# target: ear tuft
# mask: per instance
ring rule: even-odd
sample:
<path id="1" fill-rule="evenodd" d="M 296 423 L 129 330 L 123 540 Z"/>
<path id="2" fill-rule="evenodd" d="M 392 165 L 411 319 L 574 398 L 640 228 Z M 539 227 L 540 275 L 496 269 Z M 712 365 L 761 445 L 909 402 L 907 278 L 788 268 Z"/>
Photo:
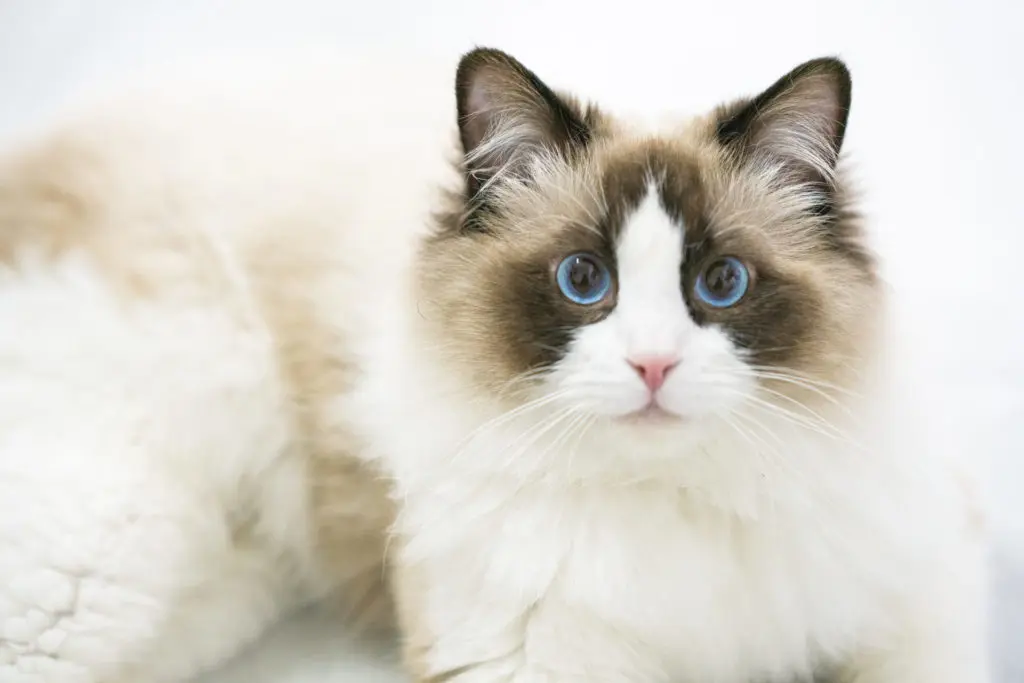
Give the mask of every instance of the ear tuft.
<path id="1" fill-rule="evenodd" d="M 564 101 L 532 72 L 512 57 L 496 49 L 477 48 L 464 55 L 459 64 L 456 75 L 456 92 L 460 137 L 463 148 L 470 197 L 477 194 L 481 188 L 498 176 L 509 175 L 520 177 L 528 174 L 530 160 L 546 153 L 567 154 L 586 145 L 591 135 L 590 129 L 570 104 Z"/>
<path id="2" fill-rule="evenodd" d="M 822 58 L 803 63 L 753 99 L 732 107 L 722 115 L 716 128 L 720 143 L 738 152 L 741 160 L 781 165 L 789 181 L 793 182 L 831 185 L 843 142 L 851 100 L 851 79 L 849 71 L 843 62 L 835 58 Z"/>

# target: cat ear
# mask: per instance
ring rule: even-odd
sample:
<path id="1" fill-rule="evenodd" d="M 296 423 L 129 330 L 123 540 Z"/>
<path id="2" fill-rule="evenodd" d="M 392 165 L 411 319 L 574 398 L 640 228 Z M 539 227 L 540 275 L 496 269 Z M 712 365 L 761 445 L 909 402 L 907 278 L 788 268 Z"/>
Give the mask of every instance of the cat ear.
<path id="1" fill-rule="evenodd" d="M 531 160 L 544 153 L 567 154 L 586 145 L 591 134 L 588 126 L 570 104 L 564 101 L 534 74 L 511 56 L 494 49 L 478 48 L 462 56 L 456 75 L 457 112 L 470 196 L 474 195 L 498 174 L 522 177 L 528 174 Z"/>
<path id="2" fill-rule="evenodd" d="M 737 151 L 741 160 L 780 165 L 791 182 L 831 185 L 844 137 L 851 99 L 851 80 L 849 71 L 843 62 L 834 58 L 820 58 L 800 65 L 765 91 L 751 100 L 734 107 L 719 120 L 716 134 L 722 144 Z"/>

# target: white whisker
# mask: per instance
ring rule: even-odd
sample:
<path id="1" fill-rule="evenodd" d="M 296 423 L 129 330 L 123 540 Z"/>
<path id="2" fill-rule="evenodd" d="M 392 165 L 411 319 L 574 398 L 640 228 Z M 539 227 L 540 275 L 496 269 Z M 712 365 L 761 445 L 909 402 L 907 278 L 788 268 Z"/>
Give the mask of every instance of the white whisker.
<path id="1" fill-rule="evenodd" d="M 578 411 L 571 406 L 567 406 L 547 418 L 536 423 L 524 432 L 520 434 L 518 438 L 511 442 L 501 449 L 500 453 L 504 454 L 514 446 L 518 446 L 517 450 L 504 462 L 504 467 L 508 467 L 520 458 L 545 435 L 564 421 L 575 416 Z"/>
<path id="2" fill-rule="evenodd" d="M 523 404 L 479 425 L 463 438 L 456 446 L 456 450 L 452 457 L 453 461 L 459 459 L 478 436 L 502 426 L 519 417 L 530 412 L 550 405 L 568 395 L 568 391 L 555 391 Z"/>

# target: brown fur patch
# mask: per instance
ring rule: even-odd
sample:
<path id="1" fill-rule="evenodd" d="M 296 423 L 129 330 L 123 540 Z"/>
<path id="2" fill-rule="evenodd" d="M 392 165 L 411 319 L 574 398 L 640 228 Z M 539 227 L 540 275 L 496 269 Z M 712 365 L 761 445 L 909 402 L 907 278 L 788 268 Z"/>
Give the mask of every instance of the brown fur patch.
<path id="1" fill-rule="evenodd" d="M 396 619 L 388 580 L 387 553 L 388 532 L 396 514 L 385 475 L 359 457 L 366 446 L 336 419 L 333 398 L 351 388 L 357 372 L 347 350 L 351 347 L 338 331 L 324 326 L 312 292 L 335 276 L 336 261 L 321 248 L 331 240 L 328 234 L 317 235 L 314 226 L 306 225 L 308 240 L 294 240 L 287 251 L 281 249 L 275 239 L 253 245 L 248 254 L 247 269 L 260 275 L 251 281 L 270 328 L 275 330 L 274 341 L 282 375 L 293 401 L 294 419 L 301 439 L 297 444 L 309 462 L 309 484 L 317 547 L 325 569 L 337 589 L 332 601 L 355 628 L 377 631 L 393 628 Z M 267 230 L 266 235 L 278 234 L 278 230 Z"/>
<path id="2" fill-rule="evenodd" d="M 837 252 L 825 237 L 811 234 L 824 220 L 786 206 L 793 198 L 760 185 L 759 179 L 729 168 L 725 156 L 679 141 L 630 139 L 601 142 L 584 163 L 552 169 L 549 186 L 526 188 L 490 220 L 488 230 L 469 234 L 443 229 L 425 246 L 422 279 L 431 310 L 464 365 L 472 369 L 477 379 L 492 386 L 558 361 L 578 327 L 601 320 L 615 305 L 614 294 L 593 309 L 574 305 L 561 295 L 554 278 L 554 263 L 579 250 L 600 255 L 614 272 L 614 247 L 621 231 L 653 178 L 666 211 L 686 226 L 686 244 L 681 287 L 697 323 L 716 323 L 727 329 L 738 345 L 749 350 L 758 365 L 785 365 L 802 372 L 822 363 L 831 352 L 837 361 L 853 352 L 850 345 L 874 300 L 875 272 L 859 252 Z M 751 267 L 755 282 L 750 294 L 740 305 L 723 310 L 704 306 L 692 296 L 693 283 L 701 267 L 720 255 L 736 255 Z M 842 205 L 841 229 L 848 234 L 860 234 L 851 210 Z M 457 212 L 446 218 L 457 222 Z"/>

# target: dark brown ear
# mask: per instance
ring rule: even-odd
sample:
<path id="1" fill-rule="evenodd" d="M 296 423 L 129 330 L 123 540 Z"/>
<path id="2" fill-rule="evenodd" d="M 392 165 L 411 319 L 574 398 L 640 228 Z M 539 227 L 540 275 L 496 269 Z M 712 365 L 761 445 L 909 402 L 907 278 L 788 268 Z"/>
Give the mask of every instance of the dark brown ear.
<path id="1" fill-rule="evenodd" d="M 792 182 L 831 185 L 844 137 L 851 100 L 851 80 L 849 71 L 843 62 L 834 58 L 820 58 L 800 65 L 755 98 L 732 106 L 723 112 L 717 127 L 717 137 L 722 144 L 735 150 L 743 162 L 762 163 L 780 165 Z"/>
<path id="2" fill-rule="evenodd" d="M 589 128 L 574 109 L 560 98 L 533 73 L 512 57 L 497 49 L 477 48 L 463 56 L 457 69 L 456 90 L 459 128 L 464 153 L 469 195 L 474 196 L 491 181 L 506 174 L 521 177 L 528 174 L 531 160 L 544 153 L 566 154 L 587 144 L 591 135 Z"/>

